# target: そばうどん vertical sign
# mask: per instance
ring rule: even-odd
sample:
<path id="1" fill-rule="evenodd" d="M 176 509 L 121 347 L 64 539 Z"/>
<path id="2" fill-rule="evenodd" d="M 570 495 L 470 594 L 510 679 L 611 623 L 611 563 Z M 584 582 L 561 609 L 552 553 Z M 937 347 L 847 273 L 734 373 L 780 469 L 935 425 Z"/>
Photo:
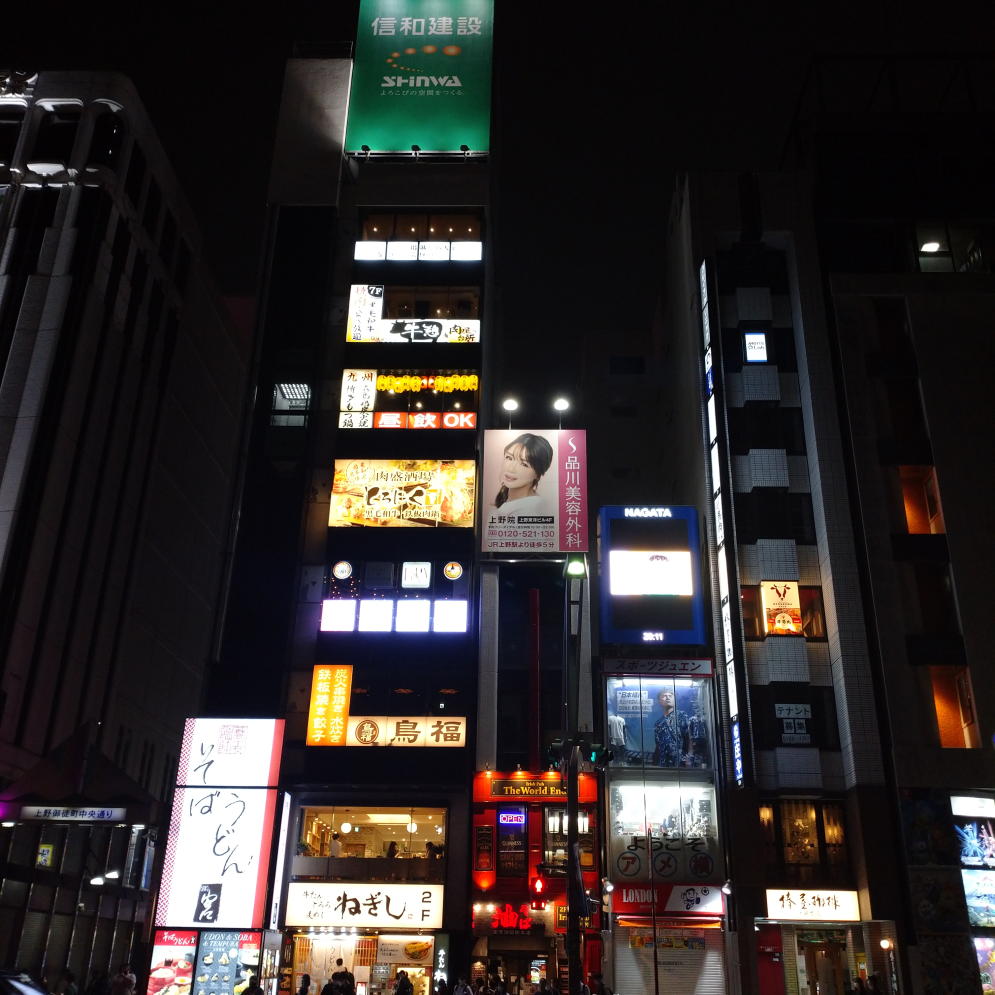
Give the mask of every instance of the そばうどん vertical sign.
<path id="1" fill-rule="evenodd" d="M 464 145 L 476 153 L 489 149 L 493 0 L 361 0 L 346 139 L 347 151 L 411 151 L 413 145 L 427 152 L 458 151 Z"/>

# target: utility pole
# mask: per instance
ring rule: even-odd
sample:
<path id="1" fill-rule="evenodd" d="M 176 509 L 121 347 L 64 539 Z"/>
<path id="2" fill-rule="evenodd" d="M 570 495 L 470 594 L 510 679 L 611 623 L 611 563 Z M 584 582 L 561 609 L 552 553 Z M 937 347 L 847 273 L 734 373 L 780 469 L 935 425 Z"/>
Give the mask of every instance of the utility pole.
<path id="1" fill-rule="evenodd" d="M 580 640 L 583 621 L 584 587 L 587 582 L 587 557 L 568 557 L 565 569 L 565 602 L 563 676 L 564 690 L 564 735 L 561 768 L 567 787 L 568 912 L 566 937 L 569 995 L 580 995 L 582 982 L 581 941 L 581 918 L 589 913 L 587 898 L 583 886 L 579 855 L 579 767 L 580 761 L 579 700 Z"/>

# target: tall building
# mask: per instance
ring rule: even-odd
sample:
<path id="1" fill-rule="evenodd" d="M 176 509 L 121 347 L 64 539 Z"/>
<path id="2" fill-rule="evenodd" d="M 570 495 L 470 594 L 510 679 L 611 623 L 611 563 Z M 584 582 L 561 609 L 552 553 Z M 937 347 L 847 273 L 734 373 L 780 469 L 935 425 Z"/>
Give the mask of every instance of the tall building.
<path id="1" fill-rule="evenodd" d="M 171 795 L 183 717 L 198 707 L 204 672 L 217 643 L 217 611 L 228 547 L 250 343 L 227 317 L 200 260 L 199 242 L 188 210 L 140 100 L 129 81 L 113 74 L 44 72 L 7 76 L 0 87 L 0 714 L 0 850 L 4 855 L 0 896 L 0 960 L 55 976 L 67 965 L 81 976 L 127 959 L 139 949 L 150 919 L 150 884 L 160 803 Z"/>
<path id="2" fill-rule="evenodd" d="M 990 909 L 992 762 L 986 742 L 993 703 L 984 647 L 983 595 L 991 563 L 992 533 L 981 505 L 992 471 L 983 458 L 988 424 L 980 402 L 992 305 L 990 246 L 994 203 L 976 165 L 987 161 L 983 118 L 973 103 L 969 66 L 934 65 L 948 85 L 912 93 L 924 66 L 871 59 L 816 66 L 822 100 L 804 101 L 789 150 L 795 170 L 761 176 L 698 175 L 682 178 L 674 198 L 665 323 L 677 465 L 700 459 L 697 494 L 686 496 L 703 510 L 712 589 L 725 790 L 724 848 L 728 862 L 730 954 L 743 992 L 843 992 L 854 975 L 879 975 L 884 990 L 921 993 L 988 990 L 995 937 Z"/>
<path id="3" fill-rule="evenodd" d="M 284 840 L 267 883 L 276 905 L 260 924 L 270 928 L 263 942 L 281 951 L 281 987 L 297 989 L 306 973 L 319 990 L 341 956 L 366 992 L 385 992 L 405 968 L 418 995 L 427 995 L 450 956 L 465 964 L 470 956 L 468 868 L 477 646 L 475 502 L 477 431 L 486 384 L 491 6 L 478 2 L 451 4 L 453 17 L 414 17 L 401 5 L 363 5 L 355 57 L 294 58 L 287 63 L 270 186 L 269 242 L 260 333 L 257 392 L 224 648 L 208 704 L 214 715 L 275 715 L 286 719 L 280 778 Z M 275 984 L 275 974 L 263 968 L 263 984 Z M 162 927 L 192 926 L 163 917 Z"/>

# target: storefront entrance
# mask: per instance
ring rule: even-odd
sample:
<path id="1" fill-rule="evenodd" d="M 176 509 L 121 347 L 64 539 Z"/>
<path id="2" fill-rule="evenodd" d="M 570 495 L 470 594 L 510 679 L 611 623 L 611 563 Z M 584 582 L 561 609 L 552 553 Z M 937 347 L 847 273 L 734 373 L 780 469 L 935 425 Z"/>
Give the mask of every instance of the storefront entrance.
<path id="1" fill-rule="evenodd" d="M 799 933 L 798 940 L 799 967 L 804 963 L 804 976 L 799 970 L 800 980 L 803 975 L 807 980 L 807 986 L 800 988 L 801 995 L 843 995 L 851 989 L 847 983 L 850 973 L 846 950 L 846 932 L 830 930 Z"/>

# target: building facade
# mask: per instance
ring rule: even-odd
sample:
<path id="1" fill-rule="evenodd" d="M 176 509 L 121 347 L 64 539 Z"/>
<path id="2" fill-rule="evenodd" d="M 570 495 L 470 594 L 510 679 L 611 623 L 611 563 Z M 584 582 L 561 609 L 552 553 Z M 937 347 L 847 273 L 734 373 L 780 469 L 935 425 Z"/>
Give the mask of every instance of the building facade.
<path id="1" fill-rule="evenodd" d="M 249 346 L 226 315 L 201 263 L 196 233 L 183 198 L 138 96 L 128 80 L 108 73 L 44 73 L 9 76 L 0 92 L 0 675 L 0 798 L 4 876 L 0 900 L 0 953 L 5 961 L 55 976 L 67 965 L 80 976 L 128 958 L 140 947 L 149 924 L 151 871 L 160 804 L 172 794 L 182 717 L 199 704 L 203 675 L 217 640 L 217 609 L 230 533 Z"/>
<path id="2" fill-rule="evenodd" d="M 668 361 L 676 367 L 674 412 L 691 412 L 674 457 L 683 464 L 703 440 L 701 494 L 712 583 L 728 839 L 730 926 L 741 991 L 842 992 L 855 976 L 877 975 L 885 991 L 985 991 L 991 986 L 992 944 L 986 841 L 992 805 L 990 755 L 984 744 L 991 706 L 978 595 L 990 570 L 991 532 L 979 504 L 992 471 L 972 456 L 984 444 L 986 418 L 977 406 L 991 313 L 991 195 L 970 170 L 954 182 L 950 164 L 980 156 L 982 117 L 964 90 L 946 89 L 963 107 L 860 103 L 861 114 L 804 105 L 790 148 L 797 170 L 758 176 L 702 175 L 682 178 L 675 196 L 668 270 Z M 897 81 L 917 70 L 913 63 L 891 68 Z"/>

